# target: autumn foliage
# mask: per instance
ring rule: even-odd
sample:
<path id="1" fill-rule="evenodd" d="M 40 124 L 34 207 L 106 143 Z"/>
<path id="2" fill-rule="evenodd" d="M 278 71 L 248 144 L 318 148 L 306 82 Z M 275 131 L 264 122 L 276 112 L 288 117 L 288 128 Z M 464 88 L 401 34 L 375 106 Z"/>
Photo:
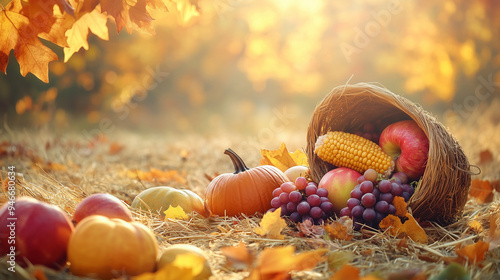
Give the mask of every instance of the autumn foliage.
<path id="1" fill-rule="evenodd" d="M 44 82 L 48 82 L 48 66 L 49 62 L 60 59 L 57 55 L 39 39 L 46 40 L 64 48 L 64 62 L 68 61 L 73 54 L 82 48 L 88 50 L 89 46 L 87 40 L 89 31 L 104 40 L 108 40 L 108 28 L 106 24 L 109 18 L 116 23 L 117 33 L 124 28 L 130 33 L 136 30 L 154 35 L 151 16 L 148 9 L 167 11 L 165 3 L 161 0 L 116 1 L 108 0 L 49 0 L 45 1 L 29 0 L 14 0 L 0 9 L 0 42 L 2 42 L 0 49 L 0 70 L 6 73 L 10 50 L 14 50 L 14 54 L 19 63 L 21 73 L 24 77 L 29 71 Z"/>

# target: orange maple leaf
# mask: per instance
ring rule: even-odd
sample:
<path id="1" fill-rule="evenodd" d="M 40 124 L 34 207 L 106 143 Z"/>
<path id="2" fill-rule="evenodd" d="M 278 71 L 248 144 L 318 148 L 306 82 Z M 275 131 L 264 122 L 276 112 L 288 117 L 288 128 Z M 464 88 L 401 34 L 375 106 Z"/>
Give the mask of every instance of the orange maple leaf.
<path id="1" fill-rule="evenodd" d="M 331 280 L 346 280 L 344 279 L 356 280 L 360 279 L 360 269 L 355 267 L 348 264 L 346 264 L 341 267 L 341 269 L 336 272 L 330 279 Z"/>
<path id="2" fill-rule="evenodd" d="M 74 21 L 73 14 L 73 6 L 64 0 L 46 0 L 42 1 L 32 0 L 21 1 L 22 9 L 20 12 L 24 15 L 29 18 L 31 27 L 38 33 L 38 37 L 42 38 L 63 47 L 67 46 L 66 38 L 65 34 L 66 30 L 70 28 Z"/>
<path id="3" fill-rule="evenodd" d="M 330 223 L 323 226 L 325 230 L 329 235 L 332 238 L 349 241 L 355 236 L 353 235 L 352 234 L 352 219 L 351 219 L 347 217 L 342 217 L 341 216 L 340 221 L 335 221 L 335 220 Z"/>
<path id="4" fill-rule="evenodd" d="M 470 196 L 475 198 L 476 199 L 481 203 L 488 203 L 493 201 L 493 187 L 489 180 L 485 180 L 474 179 L 471 181 L 471 185 L 469 193 Z"/>
<path id="5" fill-rule="evenodd" d="M 258 258 L 256 267 L 252 270 L 250 276 L 246 279 L 259 280 L 281 280 L 290 279 L 289 273 L 292 271 L 312 270 L 320 261 L 324 260 L 324 255 L 329 249 L 318 249 L 297 254 L 295 254 L 295 247 L 291 246 L 285 246 L 283 247 L 265 248 L 260 254 Z"/>
<path id="6" fill-rule="evenodd" d="M 364 276 L 360 276 L 360 269 L 348 264 L 346 264 L 341 267 L 341 269 L 336 272 L 330 279 L 331 280 L 343 280 L 347 279 L 352 280 L 377 280 L 381 279 L 371 274 Z"/>
<path id="7" fill-rule="evenodd" d="M 24 5 L 24 15 L 30 18 L 30 24 L 38 29 L 39 37 L 50 41 L 58 45 L 63 47 L 67 46 L 65 32 L 70 28 L 74 21 L 73 14 L 74 14 L 74 10 L 70 3 L 64 0 L 46 0 L 42 1 L 36 0 L 27 0 L 28 4 Z"/>
<path id="8" fill-rule="evenodd" d="M 449 259 L 449 261 L 464 264 L 468 262 L 473 264 L 477 264 L 484 260 L 486 252 L 489 250 L 489 243 L 480 240 L 476 243 L 472 244 L 461 247 L 457 244 L 456 251 L 457 257 L 453 259 Z"/>
<path id="9" fill-rule="evenodd" d="M 396 213 L 395 214 L 400 217 L 405 217 L 408 212 L 407 211 L 407 205 L 403 197 L 397 196 L 395 196 L 393 200 L 393 205 L 394 205 L 396 209 Z"/>
<path id="10" fill-rule="evenodd" d="M 307 160 L 307 155 L 299 149 L 292 153 L 288 152 L 286 145 L 283 142 L 278 149 L 274 150 L 261 149 L 261 153 L 262 157 L 260 160 L 260 165 L 272 165 L 284 172 L 289 168 L 293 166 L 301 165 L 306 166 L 308 165 Z"/>
<path id="11" fill-rule="evenodd" d="M 382 220 L 379 224 L 380 229 L 388 229 L 389 234 L 396 237 L 403 233 L 410 237 L 413 241 L 421 243 L 427 243 L 428 237 L 423 228 L 416 221 L 410 213 L 406 213 L 405 217 L 409 219 L 402 223 L 400 218 L 393 215 L 389 215 Z"/>
<path id="12" fill-rule="evenodd" d="M 255 256 L 254 252 L 248 249 L 241 240 L 237 246 L 223 247 L 221 248 L 221 252 L 225 255 L 227 259 L 229 264 L 233 267 L 237 269 L 247 269 L 251 267 L 254 262 Z"/>
<path id="13" fill-rule="evenodd" d="M 8 62 L 10 50 L 14 50 L 14 54 L 20 66 L 20 71 L 22 76 L 26 76 L 30 72 L 44 82 L 48 82 L 48 63 L 58 59 L 57 55 L 42 43 L 38 38 L 39 31 L 36 26 L 32 23 L 28 17 L 22 13 L 23 6 L 20 0 L 13 0 L 4 8 L 0 5 L 0 42 L 2 42 L 0 46 L 0 70 L 5 73 Z"/>
<path id="14" fill-rule="evenodd" d="M 167 11 L 167 8 L 162 0 L 141 0 L 131 1 L 123 0 L 119 1 L 115 0 L 101 0 L 101 4 L 102 12 L 105 12 L 115 20 L 117 28 L 117 32 L 121 31 L 124 26 L 129 33 L 137 29 L 140 29 L 149 33 L 154 34 L 151 25 L 153 19 L 149 13 L 146 7 Z"/>

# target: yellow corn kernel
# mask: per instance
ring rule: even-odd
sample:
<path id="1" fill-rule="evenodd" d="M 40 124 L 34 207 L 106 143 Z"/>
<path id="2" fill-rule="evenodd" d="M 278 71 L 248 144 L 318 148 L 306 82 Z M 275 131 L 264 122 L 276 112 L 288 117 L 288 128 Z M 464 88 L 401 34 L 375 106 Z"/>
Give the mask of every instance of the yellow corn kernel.
<path id="1" fill-rule="evenodd" d="M 380 146 L 369 140 L 360 136 L 340 131 L 331 131 L 326 134 L 319 137 L 315 144 L 315 152 L 319 158 L 338 167 L 346 167 L 357 171 L 363 173 L 370 168 L 385 176 L 389 176 L 394 167 L 394 162 L 390 156 L 383 152 Z"/>

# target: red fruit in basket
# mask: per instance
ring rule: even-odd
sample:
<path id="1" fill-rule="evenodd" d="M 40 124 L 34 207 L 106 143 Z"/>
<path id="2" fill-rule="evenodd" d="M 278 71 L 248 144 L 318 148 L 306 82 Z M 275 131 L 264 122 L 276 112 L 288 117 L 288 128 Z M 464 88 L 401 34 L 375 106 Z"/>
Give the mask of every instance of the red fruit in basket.
<path id="1" fill-rule="evenodd" d="M 412 180 L 418 180 L 424 173 L 428 157 L 429 149 L 429 141 L 424 131 L 419 127 L 415 121 L 411 120 L 406 120 L 394 123 L 385 128 L 380 137 L 379 144 L 382 148 L 384 152 L 391 156 L 396 162 L 396 171 L 403 172 Z"/>
<path id="2" fill-rule="evenodd" d="M 65 265 L 67 256 L 66 255 L 69 239 L 74 229 L 73 225 L 70 220 L 61 209 L 55 206 L 42 202 L 30 197 L 21 197 L 16 199 L 14 204 L 7 202 L 0 209 L 0 256 L 8 256 L 9 260 L 13 260 L 25 268 L 28 264 L 41 265 L 56 269 L 60 269 Z"/>
<path id="3" fill-rule="evenodd" d="M 351 192 L 357 184 L 357 180 L 361 175 L 360 173 L 354 170 L 344 167 L 340 167 L 330 171 L 323 176 L 318 186 L 320 188 L 324 188 L 328 190 L 328 197 L 334 206 L 334 210 L 338 216 L 342 208 L 346 207 L 347 200 L 351 197 Z"/>

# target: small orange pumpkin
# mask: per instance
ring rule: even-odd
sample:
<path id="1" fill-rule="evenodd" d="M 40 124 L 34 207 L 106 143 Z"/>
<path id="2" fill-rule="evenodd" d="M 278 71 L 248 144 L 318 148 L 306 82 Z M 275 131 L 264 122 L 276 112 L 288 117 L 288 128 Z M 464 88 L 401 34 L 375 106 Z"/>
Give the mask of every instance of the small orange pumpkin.
<path id="1" fill-rule="evenodd" d="M 249 169 L 238 155 L 232 149 L 228 149 L 223 153 L 230 157 L 235 167 L 235 172 L 222 174 L 213 179 L 208 186 L 205 193 L 205 203 L 209 211 L 217 215 L 237 216 L 241 214 L 252 215 L 257 212 L 264 213 L 271 208 L 270 204 L 273 190 L 288 180 L 286 176 L 282 171 L 275 167 L 270 165 L 264 165 Z"/>

